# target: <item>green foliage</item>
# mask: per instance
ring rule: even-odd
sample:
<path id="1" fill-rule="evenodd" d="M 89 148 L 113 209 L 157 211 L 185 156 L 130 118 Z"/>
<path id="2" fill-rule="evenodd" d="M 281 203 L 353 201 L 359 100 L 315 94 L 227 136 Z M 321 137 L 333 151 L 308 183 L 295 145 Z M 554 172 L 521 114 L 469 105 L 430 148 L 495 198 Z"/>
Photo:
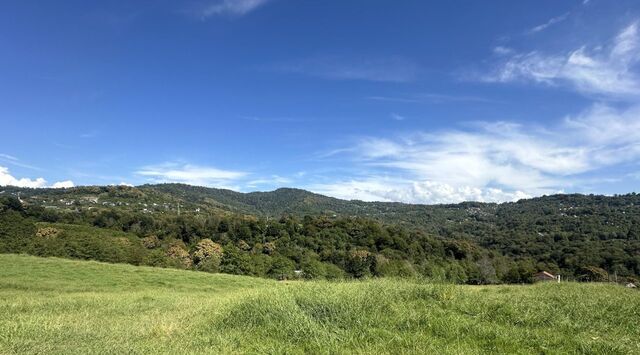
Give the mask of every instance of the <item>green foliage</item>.
<path id="1" fill-rule="evenodd" d="M 36 230 L 34 222 L 30 219 L 26 218 L 18 211 L 13 208 L 0 212 L 0 253 L 5 253 L 9 252 L 18 253 L 27 252 Z"/>
<path id="2" fill-rule="evenodd" d="M 269 277 L 279 280 L 283 280 L 290 279 L 294 277 L 295 263 L 291 260 L 285 257 L 281 256 L 276 256 L 272 258 L 270 267 L 267 273 Z"/>
<path id="3" fill-rule="evenodd" d="M 160 240 L 157 236 L 153 235 L 145 237 L 141 240 L 143 246 L 148 249 L 153 249 L 158 248 L 161 244 Z"/>
<path id="4" fill-rule="evenodd" d="M 593 266 L 582 267 L 579 278 L 584 281 L 595 282 L 602 282 L 609 281 L 609 276 L 605 269 Z"/>
<path id="5" fill-rule="evenodd" d="M 241 252 L 238 248 L 231 244 L 227 244 L 224 248 L 224 253 L 221 262 L 220 267 L 220 271 L 226 273 L 230 274 L 243 275 L 253 275 L 254 269 L 252 265 L 250 256 L 248 254 Z"/>
<path id="6" fill-rule="evenodd" d="M 0 252 L 17 252 L 131 263 L 152 263 L 157 265 L 213 271 L 217 269 L 247 275 L 268 276 L 274 257 L 281 256 L 293 261 L 295 269 L 310 269 L 308 278 L 323 278 L 322 269 L 306 262 L 307 255 L 332 269 L 339 268 L 350 277 L 412 275 L 441 278 L 448 281 L 481 284 L 508 282 L 530 283 L 534 273 L 543 270 L 562 275 L 565 280 L 587 279 L 582 268 L 597 267 L 621 280 L 640 277 L 640 194 L 616 196 L 555 195 L 503 204 L 468 203 L 432 206 L 338 200 L 295 189 L 280 189 L 272 192 L 243 194 L 231 191 L 172 184 L 131 187 L 100 186 L 65 189 L 28 189 L 7 187 L 0 201 L 0 224 L 10 226 L 0 230 Z M 193 255 L 199 242 L 205 238 L 220 245 L 234 245 L 238 251 L 229 254 L 225 266 L 223 254 L 219 269 L 214 261 L 189 264 L 183 252 Z M 92 234 L 70 232 L 71 227 L 62 228 L 62 237 L 49 241 L 34 237 L 32 223 L 53 221 L 66 226 L 96 226 Z M 106 244 L 119 242 L 107 233 L 126 233 L 132 244 L 112 247 Z M 181 240 L 184 251 L 175 250 L 167 256 L 171 240 Z M 351 251 L 367 251 L 371 256 L 363 259 L 354 258 Z M 150 256 L 151 251 L 161 249 L 165 259 Z M 14 197 L 19 193 L 24 203 Z M 75 240 L 84 235 L 87 241 Z"/>
<path id="7" fill-rule="evenodd" d="M 221 245 L 209 239 L 202 239 L 197 244 L 193 256 L 193 262 L 196 269 L 209 272 L 216 272 L 218 271 L 223 254 L 223 249 Z"/>
<path id="8" fill-rule="evenodd" d="M 345 271 L 339 267 L 333 264 L 329 263 L 323 263 L 324 269 L 324 275 L 327 280 L 335 281 L 336 280 L 341 280 L 346 279 L 347 275 Z"/>
<path id="9" fill-rule="evenodd" d="M 315 279 L 324 279 L 326 275 L 327 271 L 326 270 L 326 266 L 320 261 L 316 259 L 310 258 L 306 258 L 301 264 L 302 277 L 308 280 Z"/>
<path id="10" fill-rule="evenodd" d="M 374 275 L 384 277 L 392 277 L 413 278 L 419 275 L 418 274 L 412 264 L 405 260 L 389 260 L 384 257 L 377 256 L 376 258 Z"/>
<path id="11" fill-rule="evenodd" d="M 346 271 L 355 277 L 358 278 L 366 277 L 371 275 L 371 269 L 373 265 L 375 258 L 372 254 L 365 250 L 353 250 L 349 252 L 348 257 L 346 263 Z"/>

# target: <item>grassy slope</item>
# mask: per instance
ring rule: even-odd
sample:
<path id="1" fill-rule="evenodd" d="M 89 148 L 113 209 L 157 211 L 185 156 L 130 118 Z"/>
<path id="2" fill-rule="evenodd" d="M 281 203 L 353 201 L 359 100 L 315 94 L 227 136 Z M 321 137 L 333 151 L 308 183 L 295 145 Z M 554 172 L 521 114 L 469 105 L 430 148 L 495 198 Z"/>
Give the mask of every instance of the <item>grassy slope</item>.
<path id="1" fill-rule="evenodd" d="M 543 352 L 640 353 L 640 292 L 610 285 L 588 284 L 546 284 L 531 286 L 501 286 L 483 287 L 436 285 L 394 280 L 379 280 L 346 283 L 304 282 L 280 283 L 263 279 L 182 271 L 0 254 L 0 353 L 144 353 L 295 352 L 330 353 L 340 352 L 373 353 L 423 352 L 452 353 L 539 353 Z"/>

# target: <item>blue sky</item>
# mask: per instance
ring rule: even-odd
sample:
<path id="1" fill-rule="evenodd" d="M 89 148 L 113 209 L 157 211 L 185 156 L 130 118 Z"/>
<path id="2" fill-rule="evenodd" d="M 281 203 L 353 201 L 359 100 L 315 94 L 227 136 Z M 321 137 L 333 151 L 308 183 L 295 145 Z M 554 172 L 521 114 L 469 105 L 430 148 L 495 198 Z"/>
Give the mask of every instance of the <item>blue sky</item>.
<path id="1" fill-rule="evenodd" d="M 177 182 L 250 191 L 297 187 L 341 198 L 422 203 L 460 202 L 465 200 L 505 201 L 560 192 L 615 194 L 637 191 L 640 175 L 640 8 L 638 1 L 363 1 L 241 0 L 164 1 L 9 1 L 0 4 L 0 184 L 36 187 Z"/>

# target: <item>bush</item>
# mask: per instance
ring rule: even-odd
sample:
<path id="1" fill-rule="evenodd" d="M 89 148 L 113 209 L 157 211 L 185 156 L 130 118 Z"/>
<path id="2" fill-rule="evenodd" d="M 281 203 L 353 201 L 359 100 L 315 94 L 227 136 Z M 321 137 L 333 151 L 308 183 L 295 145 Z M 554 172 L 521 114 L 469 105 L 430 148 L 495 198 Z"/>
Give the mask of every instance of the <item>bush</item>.
<path id="1" fill-rule="evenodd" d="M 168 257 L 170 266 L 185 269 L 191 267 L 192 263 L 190 256 L 183 242 L 179 241 L 173 241 L 169 246 L 167 250 L 166 255 Z"/>
<path id="2" fill-rule="evenodd" d="M 375 268 L 375 272 L 376 276 L 389 277 L 415 277 L 417 274 L 412 264 L 405 260 L 389 260 L 383 257 L 378 256 L 376 259 Z"/>
<path id="3" fill-rule="evenodd" d="M 220 265 L 220 272 L 232 274 L 245 275 L 253 275 L 253 270 L 252 263 L 248 254 L 243 253 L 236 247 L 231 244 L 227 244 L 224 248 L 224 253 Z"/>
<path id="4" fill-rule="evenodd" d="M 365 250 L 354 250 L 349 253 L 346 266 L 346 271 L 356 278 L 360 278 L 370 276 L 371 272 L 371 268 L 374 258 L 371 253 Z"/>
<path id="5" fill-rule="evenodd" d="M 217 272 L 223 255 L 223 247 L 209 239 L 204 239 L 199 241 L 193 254 L 193 262 L 196 268 L 196 269 L 209 272 Z"/>
<path id="6" fill-rule="evenodd" d="M 583 281 L 594 282 L 605 282 L 609 280 L 608 273 L 603 269 L 598 267 L 592 266 L 582 267 L 579 277 L 579 279 Z"/>
<path id="7" fill-rule="evenodd" d="M 35 224 L 30 220 L 23 217 L 20 213 L 13 210 L 9 210 L 4 212 L 0 212 L 0 252 L 11 253 L 19 253 L 27 251 L 29 245 L 36 231 Z"/>
<path id="8" fill-rule="evenodd" d="M 153 235 L 145 237 L 141 241 L 143 246 L 148 249 L 154 249 L 160 246 L 162 244 L 161 243 L 158 237 L 154 235 Z"/>
<path id="9" fill-rule="evenodd" d="M 284 280 L 293 278 L 295 268 L 295 264 L 292 260 L 285 257 L 280 256 L 276 256 L 272 258 L 271 266 L 268 272 L 268 276 L 274 278 L 278 280 Z"/>
<path id="10" fill-rule="evenodd" d="M 158 249 L 150 252 L 146 255 L 143 262 L 145 265 L 157 267 L 167 267 L 171 266 L 169 260 L 168 260 L 164 251 Z"/>
<path id="11" fill-rule="evenodd" d="M 319 261 L 314 259 L 310 259 L 303 262 L 301 266 L 303 273 L 303 278 L 308 279 L 321 279 L 325 278 L 326 270 L 325 265 Z"/>
<path id="12" fill-rule="evenodd" d="M 36 237 L 41 238 L 56 238 L 59 234 L 61 231 L 58 229 L 51 227 L 45 227 L 43 228 L 39 228 L 36 233 Z"/>
<path id="13" fill-rule="evenodd" d="M 325 278 L 328 280 L 341 280 L 345 278 L 346 274 L 344 270 L 343 270 L 339 267 L 333 264 L 329 263 L 323 263 L 324 268 Z"/>

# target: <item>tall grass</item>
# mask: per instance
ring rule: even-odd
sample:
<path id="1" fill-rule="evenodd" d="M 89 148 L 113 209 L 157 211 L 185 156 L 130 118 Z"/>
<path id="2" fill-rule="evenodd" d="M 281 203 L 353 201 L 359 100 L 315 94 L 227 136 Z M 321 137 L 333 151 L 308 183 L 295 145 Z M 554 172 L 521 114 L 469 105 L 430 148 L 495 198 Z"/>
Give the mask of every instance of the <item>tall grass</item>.
<path id="1" fill-rule="evenodd" d="M 531 286 L 458 286 L 391 279 L 345 282 L 279 282 L 246 277 L 65 260 L 2 254 L 0 258 L 0 353 L 376 353 L 596 353 L 619 354 L 640 353 L 640 292 L 606 284 L 542 284 Z"/>

